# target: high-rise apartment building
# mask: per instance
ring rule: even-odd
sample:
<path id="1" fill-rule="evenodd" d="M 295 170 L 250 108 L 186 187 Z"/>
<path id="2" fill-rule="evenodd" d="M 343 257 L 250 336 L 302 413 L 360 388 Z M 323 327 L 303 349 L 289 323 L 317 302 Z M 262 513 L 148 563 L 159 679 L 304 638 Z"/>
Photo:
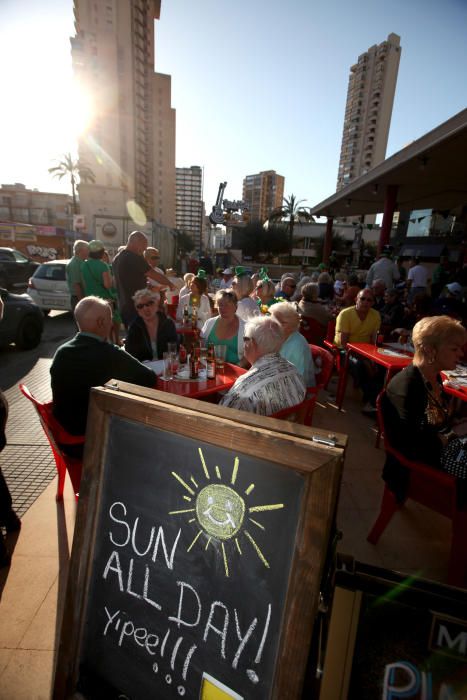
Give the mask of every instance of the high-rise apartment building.
<path id="1" fill-rule="evenodd" d="M 385 159 L 401 51 L 399 35 L 392 33 L 381 44 L 370 47 L 367 52 L 360 55 L 356 64 L 351 66 L 349 79 L 337 183 L 337 190 L 341 189 L 354 179 Z"/>
<path id="2" fill-rule="evenodd" d="M 193 166 L 189 167 L 176 167 L 176 228 L 192 237 L 196 250 L 200 251 L 202 247 L 202 235 L 204 220 L 203 183 L 203 172 L 201 166 Z"/>
<path id="3" fill-rule="evenodd" d="M 161 0 L 120 0 L 116 2 L 91 2 L 87 0 L 74 0 L 76 36 L 71 39 L 74 73 L 84 92 L 89 96 L 93 114 L 91 124 L 79 144 L 79 156 L 90 165 L 96 176 L 96 184 L 81 184 L 79 189 L 81 213 L 85 215 L 88 231 L 94 234 L 96 217 L 128 217 L 128 202 L 136 202 L 147 219 L 173 226 L 175 219 L 175 114 L 170 105 L 170 77 L 154 73 L 154 20 L 160 17 Z"/>
<path id="4" fill-rule="evenodd" d="M 243 181 L 243 200 L 249 208 L 250 221 L 259 221 L 262 223 L 266 220 L 273 209 L 282 206 L 284 191 L 285 178 L 277 173 L 273 170 L 269 170 L 253 175 L 246 176 Z"/>

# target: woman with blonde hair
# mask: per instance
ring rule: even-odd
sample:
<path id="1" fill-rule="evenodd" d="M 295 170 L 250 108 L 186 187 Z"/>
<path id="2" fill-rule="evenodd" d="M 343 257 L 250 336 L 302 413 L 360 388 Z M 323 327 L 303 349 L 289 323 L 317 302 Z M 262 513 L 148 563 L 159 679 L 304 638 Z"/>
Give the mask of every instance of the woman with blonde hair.
<path id="1" fill-rule="evenodd" d="M 299 331 L 300 321 L 300 316 L 293 303 L 284 301 L 276 304 L 270 308 L 270 315 L 280 324 L 284 335 L 284 341 L 279 352 L 281 356 L 293 364 L 297 369 L 303 378 L 307 387 L 313 387 L 316 385 L 314 364 L 310 348 L 306 340 Z"/>
<path id="2" fill-rule="evenodd" d="M 454 405 L 450 395 L 443 391 L 441 372 L 454 369 L 463 356 L 463 349 L 467 339 L 467 332 L 460 322 L 446 316 L 424 317 L 414 325 L 412 339 L 415 350 L 413 364 L 401 371 L 389 382 L 382 405 L 385 421 L 391 430 L 391 442 L 395 448 L 408 458 L 441 468 L 463 479 L 467 477 L 467 450 L 461 455 L 461 445 L 455 474 L 445 460 L 446 452 L 451 441 L 458 438 L 453 430 L 455 426 Z"/>
<path id="3" fill-rule="evenodd" d="M 177 335 L 174 322 L 159 310 L 160 296 L 158 292 L 146 288 L 135 292 L 133 299 L 138 316 L 130 325 L 125 342 L 125 350 L 134 357 L 140 361 L 159 359 L 163 358 L 163 353 L 167 351 L 169 342 L 177 343 Z"/>
<path id="4" fill-rule="evenodd" d="M 237 315 L 245 322 L 252 316 L 258 315 L 260 313 L 256 301 L 250 297 L 254 287 L 253 282 L 251 278 L 243 267 L 239 266 L 235 268 L 235 275 L 232 281 L 232 288 L 237 298 Z"/>
<path id="5" fill-rule="evenodd" d="M 184 285 L 180 290 L 179 295 L 180 300 L 182 298 L 181 297 L 185 295 L 190 293 L 190 288 L 191 282 L 195 276 L 194 273 L 187 273 L 183 275 Z"/>

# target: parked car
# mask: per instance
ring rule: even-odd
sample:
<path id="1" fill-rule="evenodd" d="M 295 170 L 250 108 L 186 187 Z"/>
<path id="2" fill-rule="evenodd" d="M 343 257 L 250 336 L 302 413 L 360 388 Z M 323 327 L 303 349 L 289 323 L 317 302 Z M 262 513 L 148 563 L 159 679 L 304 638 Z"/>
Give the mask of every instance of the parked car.
<path id="1" fill-rule="evenodd" d="M 3 319 L 0 323 L 0 345 L 6 345 L 14 343 L 18 349 L 25 350 L 34 348 L 39 344 L 43 331 L 44 321 L 42 312 L 27 294 L 14 294 L 4 289 L 0 289 L 0 294 L 4 304 L 4 308 Z"/>
<path id="2" fill-rule="evenodd" d="M 0 288 L 8 289 L 12 291 L 25 290 L 27 287 L 29 279 L 39 265 L 40 264 L 28 258 L 19 251 L 13 248 L 4 247 L 0 247 Z"/>
<path id="3" fill-rule="evenodd" d="M 29 280 L 28 289 L 28 293 L 33 300 L 46 314 L 53 310 L 71 310 L 71 300 L 66 277 L 66 266 L 69 260 L 56 260 L 41 263 Z"/>

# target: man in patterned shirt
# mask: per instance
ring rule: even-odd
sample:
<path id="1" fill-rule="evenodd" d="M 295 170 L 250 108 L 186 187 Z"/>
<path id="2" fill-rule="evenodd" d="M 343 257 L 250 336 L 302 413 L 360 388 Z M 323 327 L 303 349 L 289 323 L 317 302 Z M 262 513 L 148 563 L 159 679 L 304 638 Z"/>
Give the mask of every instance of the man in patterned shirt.
<path id="1" fill-rule="evenodd" d="M 283 409 L 299 404 L 304 400 L 306 392 L 304 381 L 295 366 L 280 356 L 279 351 L 284 339 L 281 327 L 275 320 L 269 317 L 254 317 L 245 325 L 244 348 L 244 356 L 251 365 L 250 370 L 238 378 L 233 386 L 220 402 L 223 406 L 252 412 L 264 415 L 271 415 Z"/>

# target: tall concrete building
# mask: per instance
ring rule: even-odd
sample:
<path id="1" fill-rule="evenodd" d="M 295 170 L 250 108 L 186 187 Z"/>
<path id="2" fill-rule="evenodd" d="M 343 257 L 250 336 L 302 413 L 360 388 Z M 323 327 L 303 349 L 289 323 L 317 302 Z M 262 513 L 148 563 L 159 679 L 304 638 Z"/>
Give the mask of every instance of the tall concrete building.
<path id="1" fill-rule="evenodd" d="M 269 170 L 253 175 L 246 176 L 243 181 L 243 201 L 249 206 L 250 221 L 259 221 L 262 223 L 266 220 L 273 209 L 282 206 L 284 194 L 285 177 L 277 174 L 274 170 Z"/>
<path id="2" fill-rule="evenodd" d="M 351 66 L 349 79 L 339 166 L 337 182 L 337 190 L 341 189 L 354 179 L 385 159 L 401 51 L 399 35 L 392 33 L 381 44 L 372 46 L 364 53 L 359 56 L 357 63 Z"/>
<path id="3" fill-rule="evenodd" d="M 81 184 L 79 188 L 81 212 L 85 217 L 88 231 L 94 235 L 97 220 L 104 221 L 107 216 L 113 223 L 99 228 L 113 236 L 115 244 L 120 233 L 109 233 L 118 226 L 119 219 L 128 218 L 128 202 L 131 212 L 134 201 L 147 219 L 173 227 L 175 220 L 175 112 L 170 105 L 170 77 L 154 73 L 154 20 L 160 17 L 161 0 L 120 0 L 116 2 L 91 2 L 87 0 L 74 0 L 76 36 L 71 39 L 74 74 L 84 91 L 89 97 L 93 112 L 93 119 L 85 135 L 79 141 L 79 156 L 91 166 L 96 176 L 96 184 Z"/>
<path id="4" fill-rule="evenodd" d="M 203 172 L 201 166 L 193 166 L 189 167 L 176 167 L 176 223 L 177 229 L 192 237 L 194 242 L 196 251 L 200 251 L 202 247 L 202 235 L 205 215 L 203 197 Z"/>

